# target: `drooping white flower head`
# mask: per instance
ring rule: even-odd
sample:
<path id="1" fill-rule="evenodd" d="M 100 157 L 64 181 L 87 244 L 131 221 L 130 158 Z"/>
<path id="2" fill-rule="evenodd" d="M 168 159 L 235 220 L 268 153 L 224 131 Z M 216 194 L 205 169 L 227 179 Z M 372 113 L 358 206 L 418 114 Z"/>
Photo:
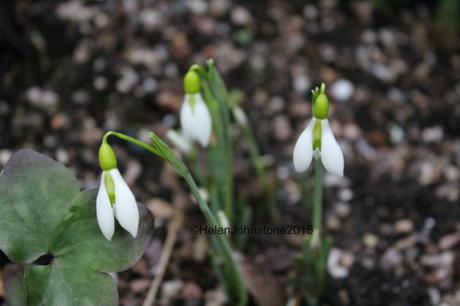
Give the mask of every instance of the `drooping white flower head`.
<path id="1" fill-rule="evenodd" d="M 180 151 L 186 155 L 188 155 L 192 154 L 193 150 L 193 148 L 192 144 L 189 139 L 185 137 L 182 131 L 177 131 L 170 129 L 166 132 L 166 136 L 170 142 L 174 144 L 174 146 L 178 148 Z"/>
<path id="2" fill-rule="evenodd" d="M 103 171 L 101 177 L 100 187 L 96 199 L 96 211 L 98 224 L 104 236 L 107 240 L 111 240 L 115 230 L 115 218 L 118 220 L 119 224 L 135 238 L 137 236 L 139 224 L 139 213 L 137 203 L 133 194 L 122 177 L 116 166 L 116 159 L 112 148 L 104 141 L 99 150 L 99 159 L 100 165 Z"/>
<path id="3" fill-rule="evenodd" d="M 180 114 L 180 118 L 181 126 L 184 136 L 193 141 L 194 140 L 199 142 L 203 147 L 207 147 L 210 140 L 212 125 L 211 117 L 208 109 L 200 93 L 195 94 L 186 94 L 183 103 Z"/>
<path id="4" fill-rule="evenodd" d="M 184 89 L 186 93 L 183 102 L 180 113 L 180 120 L 182 131 L 185 137 L 192 141 L 198 141 L 204 148 L 209 144 L 212 128 L 212 122 L 210 113 L 206 104 L 200 92 L 200 80 L 198 74 L 191 69 L 184 77 Z"/>
<path id="5" fill-rule="evenodd" d="M 313 157 L 320 158 L 325 169 L 330 173 L 339 176 L 343 176 L 344 164 L 344 159 L 342 151 L 333 134 L 327 118 L 329 109 L 327 97 L 324 92 L 326 86 L 322 85 L 320 92 L 317 88 L 313 94 L 314 96 L 313 117 L 299 137 L 294 148 L 293 155 L 293 160 L 294 166 L 297 172 L 303 172 L 310 166 Z"/>

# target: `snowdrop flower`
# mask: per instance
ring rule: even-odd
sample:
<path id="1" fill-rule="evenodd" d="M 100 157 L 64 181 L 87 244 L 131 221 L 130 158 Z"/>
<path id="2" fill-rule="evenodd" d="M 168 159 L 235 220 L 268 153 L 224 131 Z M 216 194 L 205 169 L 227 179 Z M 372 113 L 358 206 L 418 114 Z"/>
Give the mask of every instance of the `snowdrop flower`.
<path id="1" fill-rule="evenodd" d="M 186 155 L 191 155 L 193 152 L 193 148 L 192 144 L 189 140 L 189 139 L 184 137 L 183 132 L 180 131 L 180 132 L 170 129 L 166 132 L 166 136 L 169 140 L 172 143 L 183 153 Z"/>
<path id="2" fill-rule="evenodd" d="M 101 177 L 100 185 L 96 201 L 96 211 L 98 224 L 104 236 L 107 240 L 111 240 L 115 229 L 115 219 L 117 219 L 122 228 L 129 232 L 133 237 L 137 237 L 139 222 L 139 213 L 137 203 L 133 194 L 119 172 L 115 155 L 112 149 L 108 143 L 104 141 L 99 150 L 99 160 L 100 166 L 103 171 Z"/>
<path id="3" fill-rule="evenodd" d="M 211 116 L 207 106 L 200 92 L 200 79 L 198 74 L 195 71 L 191 70 L 184 76 L 184 84 L 185 96 L 180 113 L 180 121 L 182 130 L 185 137 L 192 141 L 195 140 L 199 142 L 204 148 L 209 144 L 211 134 L 212 126 Z"/>
<path id="4" fill-rule="evenodd" d="M 344 164 L 344 158 L 340 147 L 335 139 L 328 121 L 329 106 L 329 102 L 325 92 L 325 85 L 321 84 L 321 89 L 316 88 L 313 92 L 313 117 L 299 137 L 294 148 L 293 157 L 294 166 L 297 172 L 302 172 L 306 170 L 311 163 L 313 157 L 320 158 L 325 169 L 330 173 L 339 176 L 343 176 Z"/>

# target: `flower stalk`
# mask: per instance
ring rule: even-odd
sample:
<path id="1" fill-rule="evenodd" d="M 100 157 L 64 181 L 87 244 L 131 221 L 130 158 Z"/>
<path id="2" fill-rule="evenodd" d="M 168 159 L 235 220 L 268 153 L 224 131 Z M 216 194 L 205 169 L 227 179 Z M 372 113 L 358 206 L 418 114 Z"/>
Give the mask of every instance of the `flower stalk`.
<path id="1" fill-rule="evenodd" d="M 312 220 L 314 232 L 317 232 L 321 236 L 322 228 L 322 213 L 323 191 L 323 170 L 320 159 L 316 159 L 315 162 L 314 194 L 313 201 L 313 216 Z"/>
<path id="2" fill-rule="evenodd" d="M 217 227 L 221 226 L 218 220 L 205 201 L 200 193 L 196 183 L 187 167 L 161 139 L 152 132 L 149 136 L 153 145 L 150 145 L 139 140 L 121 133 L 110 131 L 103 136 L 103 143 L 108 141 L 108 137 L 113 136 L 142 148 L 159 157 L 171 164 L 177 173 L 185 180 L 198 204 L 198 205 L 206 220 L 212 226 Z M 238 306 L 243 306 L 247 305 L 247 293 L 242 276 L 237 264 L 228 238 L 224 235 L 216 235 L 215 242 L 218 254 L 223 257 L 225 264 L 225 270 L 228 274 L 229 282 L 228 288 L 229 294 L 234 300 L 234 304 Z"/>

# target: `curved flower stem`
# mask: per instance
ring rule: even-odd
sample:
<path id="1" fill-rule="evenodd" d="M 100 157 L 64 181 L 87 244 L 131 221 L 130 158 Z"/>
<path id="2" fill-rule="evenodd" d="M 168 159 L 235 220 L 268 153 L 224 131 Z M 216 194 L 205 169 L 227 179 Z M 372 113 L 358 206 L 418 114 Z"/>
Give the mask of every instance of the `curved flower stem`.
<path id="1" fill-rule="evenodd" d="M 118 132 L 110 131 L 104 134 L 102 142 L 108 142 L 108 138 L 111 136 L 114 136 L 120 139 L 131 143 L 148 151 L 163 158 L 164 158 L 163 153 L 158 150 L 155 148 L 144 142 L 124 134 Z"/>
<path id="2" fill-rule="evenodd" d="M 322 215 L 323 182 L 323 170 L 320 159 L 315 159 L 315 183 L 314 187 L 313 210 L 313 225 L 314 231 L 320 235 L 322 227 L 321 223 Z"/>
<path id="3" fill-rule="evenodd" d="M 153 144 L 152 146 L 139 140 L 118 132 L 110 131 L 103 136 L 103 142 L 108 142 L 108 137 L 113 136 L 138 146 L 160 157 L 172 165 L 178 174 L 185 179 L 207 222 L 211 225 L 217 228 L 222 227 L 201 195 L 194 179 L 186 166 L 162 140 L 153 133 L 148 134 Z M 227 289 L 239 298 L 236 306 L 243 306 L 247 305 L 247 294 L 244 282 L 241 273 L 239 269 L 227 236 L 223 235 L 216 235 L 216 240 L 218 244 L 218 252 L 224 257 L 224 261 L 228 264 L 228 270 L 230 274 L 231 283 L 234 287 Z"/>

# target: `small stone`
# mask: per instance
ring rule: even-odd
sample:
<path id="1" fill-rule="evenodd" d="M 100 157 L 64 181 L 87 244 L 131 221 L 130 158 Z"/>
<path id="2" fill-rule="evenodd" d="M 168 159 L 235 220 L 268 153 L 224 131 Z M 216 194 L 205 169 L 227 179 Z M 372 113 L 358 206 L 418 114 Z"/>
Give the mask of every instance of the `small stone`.
<path id="1" fill-rule="evenodd" d="M 354 89 L 353 83 L 348 80 L 344 79 L 339 79 L 332 84 L 331 88 L 331 92 L 333 96 L 334 97 L 338 100 L 342 102 L 348 100 L 353 95 Z"/>
<path id="2" fill-rule="evenodd" d="M 347 203 L 343 202 L 337 202 L 334 208 L 336 213 L 339 217 L 344 218 L 348 216 L 349 215 L 351 210 L 351 206 Z"/>
<path id="3" fill-rule="evenodd" d="M 340 291 L 339 289 L 338 295 L 343 305 L 349 305 L 350 303 L 350 296 L 347 290 L 343 289 L 341 289 Z"/>
<path id="4" fill-rule="evenodd" d="M 340 262 L 343 266 L 349 269 L 352 267 L 355 260 L 354 255 L 348 252 L 344 252 L 342 255 Z"/>
<path id="5" fill-rule="evenodd" d="M 349 275 L 349 269 L 341 264 L 341 259 L 343 255 L 343 251 L 337 248 L 332 248 L 329 254 L 327 265 L 328 271 L 330 275 L 334 278 L 338 279 L 345 278 Z"/>
<path id="6" fill-rule="evenodd" d="M 397 144 L 401 143 L 404 139 L 405 134 L 403 129 L 400 126 L 396 125 L 392 125 L 390 129 L 390 138 L 393 143 Z"/>
<path id="7" fill-rule="evenodd" d="M 72 99 L 73 103 L 80 105 L 86 104 L 89 100 L 90 98 L 88 92 L 84 90 L 76 90 L 72 95 Z"/>
<path id="8" fill-rule="evenodd" d="M 351 189 L 347 188 L 345 189 L 341 189 L 338 194 L 338 197 L 341 201 L 346 202 L 350 201 L 353 197 L 353 191 Z"/>
<path id="9" fill-rule="evenodd" d="M 172 206 L 172 204 L 160 198 L 154 198 L 150 200 L 149 200 L 146 205 L 155 217 L 166 219 L 170 219 L 173 215 L 174 213 L 174 209 Z"/>
<path id="10" fill-rule="evenodd" d="M 201 262 L 206 259 L 206 255 L 207 256 L 209 251 L 208 244 L 208 240 L 206 236 L 204 235 L 198 235 L 198 236 L 194 242 L 193 247 L 193 259 L 198 262 Z"/>
<path id="11" fill-rule="evenodd" d="M 172 281 L 167 281 L 163 282 L 162 289 L 162 296 L 168 301 L 178 296 L 183 288 L 184 284 L 181 280 L 170 280 Z"/>
<path id="12" fill-rule="evenodd" d="M 361 135 L 361 131 L 359 127 L 356 124 L 352 123 L 347 123 L 344 127 L 343 132 L 344 136 L 348 139 L 353 140 L 357 140 Z"/>
<path id="13" fill-rule="evenodd" d="M 50 125 L 53 130 L 59 130 L 68 126 L 69 122 L 69 119 L 66 114 L 60 113 L 58 113 L 52 117 Z"/>
<path id="14" fill-rule="evenodd" d="M 443 250 L 451 249 L 455 247 L 460 241 L 460 233 L 452 233 L 454 234 L 449 234 L 441 238 L 439 242 L 439 247 Z"/>
<path id="15" fill-rule="evenodd" d="M 59 101 L 59 97 L 54 91 L 48 90 L 43 90 L 37 87 L 31 87 L 26 91 L 25 95 L 27 100 L 34 106 L 40 109 L 49 113 L 53 113 L 57 109 Z"/>
<path id="16" fill-rule="evenodd" d="M 268 110 L 267 108 L 268 112 L 269 110 L 268 114 L 273 114 L 278 113 L 282 111 L 285 105 L 285 103 L 282 97 L 276 96 L 269 100 Z"/>
<path id="17" fill-rule="evenodd" d="M 232 23 L 238 26 L 239 25 L 246 25 L 250 23 L 252 19 L 250 14 L 248 10 L 241 6 L 235 6 L 231 13 L 231 17 Z"/>
<path id="18" fill-rule="evenodd" d="M 122 93 L 127 93 L 132 90 L 139 80 L 139 77 L 137 73 L 131 68 L 125 67 L 126 68 L 122 69 L 122 74 L 121 78 L 117 81 L 116 86 L 117 90 Z"/>
<path id="19" fill-rule="evenodd" d="M 67 152 L 63 149 L 58 149 L 56 152 L 56 157 L 57 161 L 65 165 L 68 164 L 69 160 L 69 156 Z"/>
<path id="20" fill-rule="evenodd" d="M 420 174 L 419 177 L 419 181 L 421 185 L 425 186 L 433 183 L 437 178 L 438 171 L 436 171 L 435 166 L 431 161 L 424 161 L 420 163 L 419 170 Z"/>
<path id="21" fill-rule="evenodd" d="M 442 140 L 443 138 L 443 130 L 441 126 L 435 126 L 433 127 L 424 129 L 422 133 L 422 138 L 424 142 L 429 143 L 436 143 Z"/>
<path id="22" fill-rule="evenodd" d="M 201 289 L 196 283 L 192 282 L 187 282 L 184 286 L 182 296 L 186 299 L 201 299 L 203 293 Z"/>
<path id="23" fill-rule="evenodd" d="M 141 259 L 132 267 L 131 268 L 132 271 L 140 275 L 145 277 L 149 276 L 149 268 L 146 261 L 143 259 Z"/>
<path id="24" fill-rule="evenodd" d="M 431 304 L 431 305 L 435 305 L 446 306 L 448 305 L 442 304 L 441 303 L 441 295 L 438 289 L 436 288 L 430 287 L 432 288 L 428 288 L 428 294 L 430 298 Z"/>
<path id="25" fill-rule="evenodd" d="M 285 141 L 289 140 L 292 134 L 292 129 L 289 121 L 287 117 L 288 116 L 281 115 L 280 116 L 276 116 L 273 123 L 274 134 L 275 138 L 281 141 Z"/>
<path id="26" fill-rule="evenodd" d="M 218 289 L 206 291 L 205 296 L 205 306 L 223 306 L 227 304 L 228 300 L 228 299 L 227 295 L 224 289 L 219 287 Z"/>
<path id="27" fill-rule="evenodd" d="M 341 225 L 341 221 L 335 216 L 331 215 L 326 220 L 326 226 L 329 230 L 334 231 L 339 230 Z"/>
<path id="28" fill-rule="evenodd" d="M 395 224 L 395 229 L 397 233 L 409 233 L 413 231 L 414 227 L 413 223 L 411 220 L 407 219 L 400 219 L 402 220 L 398 220 Z"/>
<path id="29" fill-rule="evenodd" d="M 206 1 L 200 0 L 190 0 L 192 1 L 188 1 L 187 3 L 192 13 L 197 14 L 202 14 L 206 13 L 208 5 Z"/>
<path id="30" fill-rule="evenodd" d="M 391 248 L 386 250 L 381 259 L 381 264 L 384 269 L 393 269 L 396 267 L 401 265 L 403 261 L 403 257 L 399 251 L 393 248 Z"/>
<path id="31" fill-rule="evenodd" d="M 372 249 L 376 247 L 378 243 L 378 237 L 371 233 L 366 233 L 363 238 L 363 242 L 366 247 Z"/>
<path id="32" fill-rule="evenodd" d="M 0 165 L 5 165 L 11 157 L 12 153 L 10 150 L 5 149 L 0 151 Z"/>
<path id="33" fill-rule="evenodd" d="M 449 165 L 445 167 L 445 169 L 444 174 L 447 179 L 449 182 L 453 182 L 457 181 L 460 177 L 460 172 L 456 166 L 452 165 Z"/>
<path id="34" fill-rule="evenodd" d="M 229 0 L 212 0 L 210 4 L 210 11 L 212 15 L 219 16 L 225 14 L 231 6 Z"/>
<path id="35" fill-rule="evenodd" d="M 145 291 L 149 288 L 150 284 L 150 280 L 148 279 L 136 279 L 131 281 L 130 288 L 134 293 L 141 293 Z"/>
<path id="36" fill-rule="evenodd" d="M 133 185 L 140 176 L 142 174 L 142 170 L 143 168 L 140 162 L 134 159 L 131 159 L 127 164 L 127 166 L 124 174 L 124 178 L 127 184 L 129 185 Z"/>
<path id="37" fill-rule="evenodd" d="M 161 24 L 162 18 L 162 14 L 152 9 L 145 8 L 141 11 L 140 18 L 140 19 L 145 29 L 152 31 L 158 28 Z"/>
<path id="38" fill-rule="evenodd" d="M 446 267 L 450 268 L 453 264 L 455 259 L 455 254 L 451 251 L 445 251 L 445 252 L 438 254 L 431 255 L 427 255 L 427 254 L 423 255 L 420 261 L 423 265 L 430 267 L 436 267 L 440 268 L 442 267 Z"/>
<path id="39" fill-rule="evenodd" d="M 94 79 L 93 84 L 94 88 L 99 91 L 101 91 L 107 88 L 107 79 L 105 77 L 101 76 L 98 76 Z"/>
<path id="40" fill-rule="evenodd" d="M 440 198 L 446 199 L 447 200 L 451 202 L 455 202 L 459 199 L 460 191 L 457 183 L 452 183 L 450 184 L 444 184 L 438 187 L 436 191 L 436 195 Z"/>
<path id="41" fill-rule="evenodd" d="M 412 235 L 408 237 L 397 241 L 394 246 L 394 248 L 401 251 L 410 249 L 411 248 L 416 244 L 418 240 L 416 235 Z"/>
<path id="42" fill-rule="evenodd" d="M 293 87 L 295 91 L 301 94 L 305 94 L 311 86 L 311 82 L 309 78 L 305 75 L 298 75 L 300 76 L 295 76 L 293 80 Z"/>

